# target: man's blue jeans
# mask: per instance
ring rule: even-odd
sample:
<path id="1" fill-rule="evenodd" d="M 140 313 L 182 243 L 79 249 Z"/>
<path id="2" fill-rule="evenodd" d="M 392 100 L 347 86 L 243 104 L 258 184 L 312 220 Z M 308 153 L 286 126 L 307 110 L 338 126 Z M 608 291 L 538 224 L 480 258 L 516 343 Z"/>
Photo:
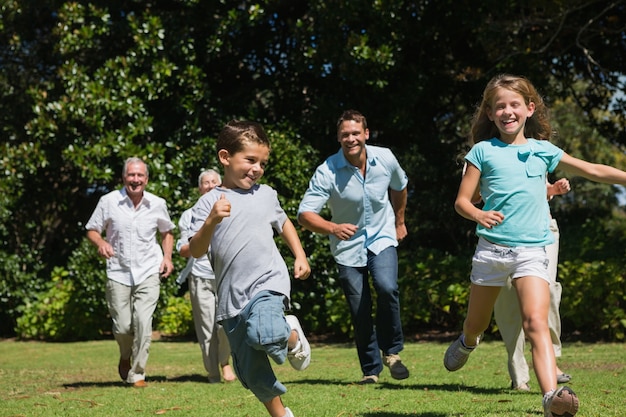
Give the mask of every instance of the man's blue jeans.
<path id="1" fill-rule="evenodd" d="M 383 367 L 380 350 L 386 355 L 399 353 L 403 348 L 403 335 L 400 317 L 400 310 L 398 280 L 398 264 L 396 248 L 392 246 L 385 249 L 377 255 L 368 251 L 367 267 L 350 267 L 339 264 L 339 279 L 350 309 L 354 331 L 357 351 L 363 375 L 377 375 L 381 373 Z M 373 288 L 376 292 L 376 316 L 374 320 L 372 310 L 373 304 L 368 275 L 371 275 Z"/>

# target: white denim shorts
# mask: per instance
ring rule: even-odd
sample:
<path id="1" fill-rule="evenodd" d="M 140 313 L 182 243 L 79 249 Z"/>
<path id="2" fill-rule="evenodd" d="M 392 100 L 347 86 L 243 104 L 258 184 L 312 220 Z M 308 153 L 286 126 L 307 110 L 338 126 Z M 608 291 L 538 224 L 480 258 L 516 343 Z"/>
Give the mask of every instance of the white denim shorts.
<path id="1" fill-rule="evenodd" d="M 531 247 L 510 247 L 492 243 L 483 238 L 479 238 L 476 250 L 472 260 L 471 282 L 477 285 L 486 286 L 505 286 L 509 277 L 513 279 L 528 276 L 534 276 L 545 280 L 550 283 L 548 267 L 549 261 L 544 246 Z"/>

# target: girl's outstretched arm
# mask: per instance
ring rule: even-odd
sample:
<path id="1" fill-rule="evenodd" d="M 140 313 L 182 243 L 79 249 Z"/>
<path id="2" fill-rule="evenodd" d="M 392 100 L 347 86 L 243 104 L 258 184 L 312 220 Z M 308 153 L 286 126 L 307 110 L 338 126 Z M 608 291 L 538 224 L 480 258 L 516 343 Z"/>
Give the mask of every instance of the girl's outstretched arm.
<path id="1" fill-rule="evenodd" d="M 601 164 L 592 163 L 573 157 L 566 153 L 564 153 L 557 167 L 574 176 L 580 176 L 595 182 L 601 183 L 626 185 L 626 172 L 613 167 Z"/>

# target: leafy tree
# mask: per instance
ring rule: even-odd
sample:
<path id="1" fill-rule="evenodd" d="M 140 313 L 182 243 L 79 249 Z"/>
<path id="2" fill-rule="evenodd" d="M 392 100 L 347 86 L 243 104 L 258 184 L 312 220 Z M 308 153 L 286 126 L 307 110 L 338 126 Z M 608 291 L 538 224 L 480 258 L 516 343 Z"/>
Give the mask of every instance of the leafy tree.
<path id="1" fill-rule="evenodd" d="M 604 136 L 616 144 L 626 144 L 623 98 L 614 98 L 624 85 L 626 8 L 624 0 L 593 0 L 509 2 L 393 1 L 279 1 L 167 0 L 156 2 L 137 0 L 26 1 L 8 0 L 0 4 L 0 134 L 3 140 L 0 150 L 0 237 L 2 241 L 0 334 L 12 333 L 18 308 L 49 288 L 46 283 L 57 268 L 88 275 L 98 266 L 83 257 L 84 224 L 101 194 L 118 187 L 122 161 L 137 154 L 150 164 L 150 190 L 167 198 L 173 219 L 193 203 L 196 177 L 203 168 L 215 166 L 214 137 L 229 118 L 252 118 L 270 127 L 278 139 L 272 157 L 279 155 L 265 180 L 278 188 L 292 216 L 314 166 L 336 150 L 335 121 L 342 110 L 355 107 L 367 115 L 374 143 L 390 147 L 398 154 L 411 179 L 408 215 L 409 238 L 399 248 L 408 270 L 433 274 L 429 263 L 421 264 L 419 258 L 432 250 L 444 259 L 441 265 L 457 265 L 449 256 L 467 257 L 473 246 L 473 226 L 454 213 L 452 206 L 460 176 L 458 157 L 466 150 L 465 136 L 472 112 L 489 77 L 504 71 L 528 75 L 552 104 L 569 98 L 593 134 L 576 146 L 611 153 Z M 303 283 L 294 296 L 316 328 L 347 331 L 325 237 L 302 233 L 318 280 Z M 584 224 L 593 217 L 596 203 L 606 214 L 615 208 L 610 186 L 593 200 L 564 199 L 558 215 L 564 224 Z M 429 313 L 409 313 L 425 325 Z M 164 294 L 174 291 L 168 282 Z M 456 324 L 449 316 L 441 321 Z"/>

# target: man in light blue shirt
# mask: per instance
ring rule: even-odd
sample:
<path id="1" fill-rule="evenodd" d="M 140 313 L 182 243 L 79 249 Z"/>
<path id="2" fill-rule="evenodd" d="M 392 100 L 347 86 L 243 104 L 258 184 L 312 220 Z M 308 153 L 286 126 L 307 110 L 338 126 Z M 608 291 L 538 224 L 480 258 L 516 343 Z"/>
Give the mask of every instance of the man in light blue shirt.
<path id="1" fill-rule="evenodd" d="M 342 148 L 317 168 L 298 209 L 298 222 L 312 232 L 328 235 L 333 256 L 338 265 L 340 282 L 350 308 L 354 328 L 356 345 L 363 376 L 361 383 L 376 383 L 384 364 L 390 368 L 391 376 L 396 379 L 406 379 L 410 374 L 398 355 L 403 348 L 403 334 L 400 316 L 399 291 L 397 282 L 398 268 L 396 246 L 407 234 L 404 218 L 407 198 L 407 176 L 390 149 L 365 145 L 369 137 L 366 119 L 359 111 L 349 110 L 343 113 L 337 124 L 338 140 Z M 372 318 L 372 300 L 368 277 L 370 273 L 377 293 L 377 316 Z M 327 203 L 331 213 L 331 220 L 325 220 L 319 213 Z"/>

